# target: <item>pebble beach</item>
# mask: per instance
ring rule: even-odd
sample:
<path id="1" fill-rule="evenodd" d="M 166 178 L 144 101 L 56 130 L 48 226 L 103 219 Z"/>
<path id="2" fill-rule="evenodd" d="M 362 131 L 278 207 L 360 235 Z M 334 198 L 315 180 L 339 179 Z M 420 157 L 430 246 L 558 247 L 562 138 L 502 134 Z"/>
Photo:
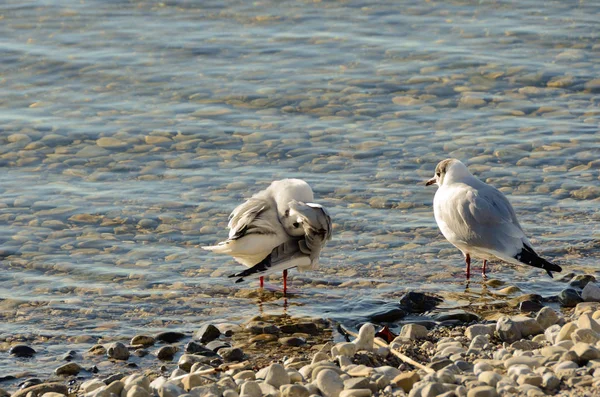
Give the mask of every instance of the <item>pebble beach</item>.
<path id="1" fill-rule="evenodd" d="M 274 396 L 592 396 L 599 395 L 600 297 L 598 262 L 600 183 L 600 45 L 595 2 L 494 2 L 434 1 L 328 2 L 257 1 L 72 2 L 7 0 L 0 4 L 0 263 L 0 397 L 74 397 Z M 290 296 L 282 297 L 280 275 L 272 275 L 264 292 L 253 281 L 235 284 L 227 276 L 242 269 L 231 260 L 200 249 L 227 237 L 227 217 L 235 206 L 276 179 L 291 177 L 306 179 L 333 218 L 333 237 L 321 254 L 320 268 L 311 272 L 290 271 Z M 553 279 L 537 269 L 490 262 L 487 280 L 478 275 L 482 263 L 474 261 L 472 280 L 465 281 L 463 256 L 440 235 L 431 211 L 435 188 L 423 186 L 440 160 L 449 157 L 460 158 L 479 179 L 497 187 L 509 198 L 537 252 L 565 269 Z M 381 346 L 371 339 L 385 325 L 398 337 Z M 360 342 L 343 330 L 364 334 Z M 394 350 L 419 364 L 404 362 Z"/>

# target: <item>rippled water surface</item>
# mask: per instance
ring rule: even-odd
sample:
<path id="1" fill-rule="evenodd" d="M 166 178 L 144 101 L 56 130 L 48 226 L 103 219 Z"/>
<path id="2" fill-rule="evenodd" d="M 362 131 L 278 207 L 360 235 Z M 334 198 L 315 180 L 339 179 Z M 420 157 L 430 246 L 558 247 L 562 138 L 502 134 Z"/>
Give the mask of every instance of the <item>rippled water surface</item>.
<path id="1" fill-rule="evenodd" d="M 192 330 L 205 320 L 241 321 L 264 310 L 345 319 L 395 299 L 408 289 L 436 292 L 446 297 L 445 307 L 463 306 L 487 293 L 477 276 L 465 292 L 462 257 L 437 231 L 431 206 L 435 189 L 424 186 L 439 159 L 459 157 L 481 178 L 507 193 L 539 252 L 569 270 L 595 272 L 598 264 L 600 170 L 600 34 L 597 2 L 481 1 L 257 1 L 40 1 L 27 2 L 8 0 L 0 3 L 0 251 L 0 335 L 6 343 L 23 338 L 116 337 L 167 329 Z M 303 177 L 315 188 L 316 200 L 329 208 L 334 220 L 334 240 L 323 250 L 320 270 L 302 275 L 292 271 L 292 284 L 299 292 L 287 301 L 271 297 L 258 306 L 253 283 L 235 285 L 225 276 L 241 268 L 231 260 L 199 249 L 226 237 L 227 216 L 234 206 L 276 178 Z M 565 287 L 536 269 L 495 265 L 491 277 L 523 290 L 551 296 Z M 5 351 L 0 355 L 0 367 L 5 373 L 15 370 Z M 348 313 L 348 301 L 357 302 L 357 311 Z"/>

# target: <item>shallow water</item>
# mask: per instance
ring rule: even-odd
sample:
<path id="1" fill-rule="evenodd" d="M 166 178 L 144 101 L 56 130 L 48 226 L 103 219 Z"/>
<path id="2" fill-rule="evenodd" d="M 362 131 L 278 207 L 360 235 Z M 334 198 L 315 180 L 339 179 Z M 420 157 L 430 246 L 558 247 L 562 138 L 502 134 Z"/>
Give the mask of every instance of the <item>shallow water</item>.
<path id="1" fill-rule="evenodd" d="M 395 301 L 405 290 L 431 291 L 446 296 L 446 308 L 477 302 L 485 292 L 477 276 L 466 292 L 461 254 L 444 240 L 435 226 L 431 205 L 435 189 L 423 187 L 441 158 L 457 157 L 465 161 L 476 175 L 507 193 L 538 252 L 570 270 L 596 272 L 598 262 L 600 81 L 599 6 L 593 2 L 517 2 L 490 1 L 322 2 L 271 1 L 64 2 L 48 0 L 29 3 L 7 1 L 0 3 L 0 141 L 0 248 L 6 256 L 0 264 L 0 337 L 9 343 L 22 339 L 39 342 L 46 336 L 62 340 L 84 335 L 111 338 L 170 329 L 190 331 L 206 320 L 241 321 L 262 311 L 335 318 L 347 322 L 385 302 Z M 303 177 L 313 186 L 318 201 L 328 207 L 334 219 L 334 238 L 321 255 L 322 269 L 308 274 L 292 273 L 292 285 L 300 292 L 287 301 L 271 299 L 261 305 L 250 294 L 253 284 L 233 285 L 226 275 L 240 269 L 234 262 L 199 249 L 226 237 L 227 216 L 235 205 L 276 178 Z M 536 269 L 494 265 L 492 277 L 527 292 L 551 296 L 565 287 Z M 16 362 L 1 352 L 0 373 L 13 373 Z M 47 371 L 37 362 L 20 364 L 38 374 Z M 354 313 L 342 304 L 358 301 Z"/>

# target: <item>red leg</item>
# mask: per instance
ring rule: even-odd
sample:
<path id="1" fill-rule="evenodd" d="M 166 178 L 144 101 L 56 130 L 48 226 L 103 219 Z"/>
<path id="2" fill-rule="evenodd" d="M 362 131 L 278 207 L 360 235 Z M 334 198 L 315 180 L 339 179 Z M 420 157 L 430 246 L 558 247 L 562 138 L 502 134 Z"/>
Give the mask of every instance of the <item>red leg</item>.
<path id="1" fill-rule="evenodd" d="M 264 277 L 261 276 L 259 279 L 260 285 L 261 290 L 264 286 Z"/>
<path id="2" fill-rule="evenodd" d="M 284 296 L 286 296 L 287 290 L 287 276 L 288 272 L 287 269 L 285 270 L 283 270 L 283 292 Z"/>
<path id="3" fill-rule="evenodd" d="M 466 278 L 469 279 L 470 279 L 470 265 L 471 259 L 469 254 L 467 254 L 465 255 L 466 271 Z"/>
<path id="4" fill-rule="evenodd" d="M 483 265 L 482 274 L 484 278 L 487 278 L 486 271 L 487 260 L 484 259 L 483 261 Z"/>

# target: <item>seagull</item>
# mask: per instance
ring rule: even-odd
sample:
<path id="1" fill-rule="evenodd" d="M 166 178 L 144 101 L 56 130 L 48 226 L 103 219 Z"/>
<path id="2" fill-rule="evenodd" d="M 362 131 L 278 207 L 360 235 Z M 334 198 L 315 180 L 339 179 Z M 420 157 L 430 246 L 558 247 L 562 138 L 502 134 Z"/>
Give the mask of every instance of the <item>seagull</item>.
<path id="1" fill-rule="evenodd" d="M 331 237 L 331 218 L 325 208 L 313 202 L 314 196 L 312 189 L 305 181 L 298 179 L 286 179 L 272 182 L 268 188 L 256 194 L 233 210 L 229 218 L 229 239 L 212 246 L 203 247 L 203 249 L 232 256 L 236 261 L 248 267 L 245 271 L 228 276 L 239 277 L 235 282 L 240 282 L 247 278 L 259 278 L 261 289 L 264 285 L 264 276 L 279 271 L 283 271 L 284 295 L 287 291 L 287 270 L 296 267 L 300 270 L 311 270 L 317 267 L 321 249 Z"/>
<path id="2" fill-rule="evenodd" d="M 503 193 L 473 176 L 461 161 L 452 158 L 443 160 L 437 164 L 434 177 L 426 181 L 426 186 L 434 184 L 439 186 L 433 201 L 435 219 L 444 237 L 462 252 L 465 258 L 467 279 L 470 278 L 470 266 L 471 256 L 483 258 L 483 278 L 487 277 L 485 273 L 487 261 L 494 257 L 512 264 L 524 264 L 545 270 L 551 278 L 552 271 L 561 272 L 562 268 L 542 258 L 535 252 L 520 226 L 513 208 Z"/>

